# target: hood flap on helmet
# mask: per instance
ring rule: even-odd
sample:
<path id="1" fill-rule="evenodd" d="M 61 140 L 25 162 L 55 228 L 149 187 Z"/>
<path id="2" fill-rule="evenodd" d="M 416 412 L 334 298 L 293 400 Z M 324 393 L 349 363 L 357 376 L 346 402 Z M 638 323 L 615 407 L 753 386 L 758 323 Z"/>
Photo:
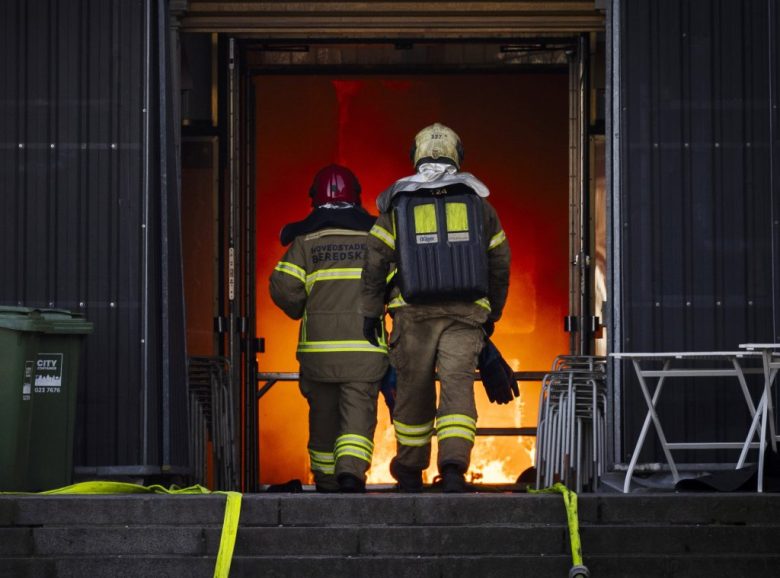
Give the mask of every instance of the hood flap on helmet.
<path id="1" fill-rule="evenodd" d="M 379 195 L 376 202 L 378 210 L 382 212 L 388 211 L 395 196 L 407 192 L 413 192 L 423 189 L 436 189 L 459 184 L 469 187 L 480 197 L 487 197 L 490 193 L 488 187 L 472 174 L 467 172 L 454 172 L 447 170 L 425 170 L 431 168 L 426 164 L 419 166 L 418 173 L 398 180 Z"/>

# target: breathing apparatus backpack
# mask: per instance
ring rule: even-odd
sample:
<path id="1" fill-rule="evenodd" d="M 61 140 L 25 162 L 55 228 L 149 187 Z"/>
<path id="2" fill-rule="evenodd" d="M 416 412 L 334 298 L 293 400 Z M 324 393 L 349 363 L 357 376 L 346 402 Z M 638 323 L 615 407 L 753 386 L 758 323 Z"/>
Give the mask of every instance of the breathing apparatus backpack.
<path id="1" fill-rule="evenodd" d="M 469 188 L 461 185 L 442 189 L 421 189 L 415 192 L 399 194 L 394 200 L 394 214 L 398 252 L 398 283 L 404 300 L 409 303 L 425 303 L 445 301 L 472 301 L 486 296 L 488 292 L 488 277 L 487 244 L 484 231 L 482 199 Z"/>

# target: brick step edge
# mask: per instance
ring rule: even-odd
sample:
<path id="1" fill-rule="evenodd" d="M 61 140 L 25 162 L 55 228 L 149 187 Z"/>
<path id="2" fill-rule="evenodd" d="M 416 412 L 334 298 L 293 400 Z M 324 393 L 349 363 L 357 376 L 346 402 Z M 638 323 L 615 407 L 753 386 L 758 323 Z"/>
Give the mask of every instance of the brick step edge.
<path id="1" fill-rule="evenodd" d="M 473 574 L 495 578 L 516 578 L 521 575 L 566 576 L 572 564 L 569 556 L 431 557 L 242 557 L 234 557 L 231 569 L 231 578 L 257 576 L 292 577 L 304 575 L 308 578 L 330 578 L 335 575 L 348 576 L 370 575 L 374 578 L 441 578 Z M 0 565 L 0 578 L 15 578 L 19 576 L 34 578 L 89 576 L 93 578 L 111 578 L 135 576 L 185 576 L 195 578 L 213 576 L 214 559 L 210 557 L 174 557 L 111 556 L 103 557 L 20 558 L 4 559 Z M 727 555 L 697 556 L 693 555 L 665 556 L 614 555 L 590 556 L 585 554 L 584 563 L 593 576 L 601 578 L 670 578 L 682 576 L 704 576 L 708 578 L 761 577 L 777 576 L 777 569 L 780 565 L 780 554 L 763 556 Z"/>

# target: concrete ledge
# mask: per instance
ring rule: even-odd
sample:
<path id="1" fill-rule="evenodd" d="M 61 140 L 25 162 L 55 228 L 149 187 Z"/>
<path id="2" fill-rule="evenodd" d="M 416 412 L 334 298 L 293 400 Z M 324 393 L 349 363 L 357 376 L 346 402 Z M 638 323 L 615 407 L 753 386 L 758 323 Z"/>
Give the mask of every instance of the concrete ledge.
<path id="1" fill-rule="evenodd" d="M 513 524 L 566 523 L 566 516 L 562 496 L 557 494 L 544 495 L 516 494 L 497 495 L 493 494 L 474 494 L 460 495 L 433 494 L 416 497 L 415 504 L 417 513 L 416 524 L 446 525 L 475 524 L 493 523 L 498 524 Z"/>
<path id="2" fill-rule="evenodd" d="M 226 497 L 220 494 L 206 495 L 174 495 L 83 495 L 53 496 L 23 496 L 3 498 L 7 500 L 14 500 L 16 504 L 14 523 L 20 525 L 38 526 L 43 525 L 112 525 L 120 521 L 126 524 L 221 524 L 223 519 Z"/>
<path id="3" fill-rule="evenodd" d="M 473 556 L 435 557 L 416 556 L 398 557 L 235 557 L 231 566 L 231 578 L 299 578 L 321 578 L 369 576 L 373 578 L 436 578 L 462 576 L 484 576 L 492 578 L 516 578 L 520 576 L 567 576 L 572 560 L 568 555 L 551 556 L 532 556 L 499 556 L 495 557 Z M 53 576 L 60 578 L 135 578 L 139 576 L 205 578 L 213 577 L 215 559 L 211 557 L 104 556 L 87 558 L 83 557 L 4 559 L 0 567 L 0 578 L 49 578 Z M 706 576 L 710 578 L 748 578 L 777 576 L 780 565 L 780 554 L 759 557 L 732 555 L 713 556 L 679 555 L 662 557 L 642 555 L 590 555 L 586 551 L 584 561 L 593 576 L 604 578 L 674 578 L 682 576 Z"/>
<path id="4" fill-rule="evenodd" d="M 444 555 L 449 556 L 467 553 L 474 556 L 521 555 L 534 555 L 541 556 L 568 553 L 568 534 L 563 527 L 541 526 L 529 526 L 520 527 L 502 526 L 433 526 L 401 528 L 364 527 L 360 533 L 360 554 L 365 555 L 409 555 L 413 554 L 427 556 Z"/>
<path id="5" fill-rule="evenodd" d="M 769 494 L 681 493 L 679 494 L 636 495 L 584 496 L 579 498 L 578 502 L 589 505 L 590 500 L 597 503 L 596 518 L 591 517 L 593 512 L 591 508 L 581 508 L 581 522 L 618 523 L 629 521 L 633 523 L 686 524 L 759 524 L 776 523 L 780 518 L 780 494 Z"/>
<path id="6" fill-rule="evenodd" d="M 12 525 L 15 517 L 16 507 L 16 500 L 8 496 L 0 496 L 0 526 L 8 526 Z"/>
<path id="7" fill-rule="evenodd" d="M 326 529 L 293 527 L 266 528 L 256 527 L 240 527 L 236 538 L 235 555 L 244 556 L 293 556 L 297 555 L 316 556 L 331 555 L 335 556 L 348 555 L 356 555 L 360 552 L 358 536 L 364 529 L 352 526 Z M 218 552 L 222 529 L 206 531 L 206 548 L 208 552 Z"/>
<path id="8" fill-rule="evenodd" d="M 241 516 L 240 520 L 241 526 L 276 526 L 280 524 L 281 513 L 280 515 L 282 498 L 278 495 L 264 494 L 246 494 L 242 496 Z"/>
<path id="9" fill-rule="evenodd" d="M 386 495 L 379 494 L 357 495 L 320 494 L 306 495 L 297 494 L 280 499 L 280 513 L 279 524 L 295 526 L 367 524 L 381 523 L 390 525 L 399 524 L 413 524 L 415 520 L 415 499 L 407 495 L 394 494 Z"/>
<path id="10" fill-rule="evenodd" d="M 23 556 L 32 554 L 33 550 L 32 530 L 28 528 L 0 528 L 0 556 Z M 0 561 L 0 568 L 2 564 Z"/>
<path id="11" fill-rule="evenodd" d="M 58 576 L 56 568 L 56 560 L 51 560 L 28 558 L 3 558 L 0 561 L 0 578 L 50 578 L 54 576 Z"/>
<path id="12" fill-rule="evenodd" d="M 54 572 L 46 576 L 61 578 L 135 578 L 143 577 L 166 578 L 213 578 L 215 563 L 215 558 L 197 557 L 109 556 L 101 557 L 79 558 L 60 558 L 55 561 Z"/>
<path id="13" fill-rule="evenodd" d="M 435 578 L 465 576 L 482 576 L 492 578 L 527 576 L 549 577 L 566 576 L 571 563 L 568 557 L 525 557 L 519 556 L 497 557 L 436 557 L 414 556 L 410 557 L 307 558 L 266 558 L 258 559 L 239 557 L 235 559 L 231 568 L 231 578 L 269 577 L 310 578 L 357 577 L 386 578 Z"/>
<path id="14" fill-rule="evenodd" d="M 716 555 L 730 553 L 740 555 L 746 552 L 757 555 L 780 553 L 780 548 L 776 534 L 778 526 L 712 526 L 690 525 L 660 526 L 632 526 L 628 525 L 610 526 L 601 525 L 593 526 L 586 525 L 580 527 L 582 547 L 584 552 L 595 554 L 618 554 L 622 553 L 643 554 L 707 554 Z"/>
<path id="15" fill-rule="evenodd" d="M 66 554 L 75 556 L 90 555 L 188 555 L 195 556 L 207 554 L 204 532 L 200 527 L 117 526 L 113 527 L 86 528 L 82 527 L 66 528 L 37 528 L 33 530 L 34 555 L 53 556 Z M 218 551 L 214 549 L 213 556 Z"/>
<path id="16" fill-rule="evenodd" d="M 778 576 L 778 568 L 780 568 L 780 554 L 755 557 L 748 555 L 740 556 L 731 554 L 720 556 L 707 556 L 687 555 L 656 557 L 644 555 L 602 556 L 589 556 L 585 554 L 585 562 L 592 576 L 602 578 L 619 578 L 623 577 L 640 578 L 667 578 L 690 577 L 723 578 L 766 578 Z"/>

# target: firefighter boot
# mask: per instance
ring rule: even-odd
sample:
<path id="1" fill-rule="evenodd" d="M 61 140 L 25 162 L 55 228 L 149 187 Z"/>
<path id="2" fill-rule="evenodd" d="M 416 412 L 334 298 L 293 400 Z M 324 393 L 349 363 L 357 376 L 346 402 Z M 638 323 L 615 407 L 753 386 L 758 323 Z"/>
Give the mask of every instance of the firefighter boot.
<path id="1" fill-rule="evenodd" d="M 365 493 L 365 482 L 353 474 L 344 473 L 338 476 L 339 491 L 342 493 Z"/>
<path id="2" fill-rule="evenodd" d="M 390 474 L 398 481 L 399 487 L 402 492 L 418 492 L 422 490 L 422 471 L 409 468 L 400 464 L 393 458 L 390 464 Z"/>
<path id="3" fill-rule="evenodd" d="M 443 493 L 462 493 L 467 492 L 467 486 L 462 468 L 456 464 L 447 464 L 442 467 L 441 471 L 442 485 L 441 485 Z"/>

